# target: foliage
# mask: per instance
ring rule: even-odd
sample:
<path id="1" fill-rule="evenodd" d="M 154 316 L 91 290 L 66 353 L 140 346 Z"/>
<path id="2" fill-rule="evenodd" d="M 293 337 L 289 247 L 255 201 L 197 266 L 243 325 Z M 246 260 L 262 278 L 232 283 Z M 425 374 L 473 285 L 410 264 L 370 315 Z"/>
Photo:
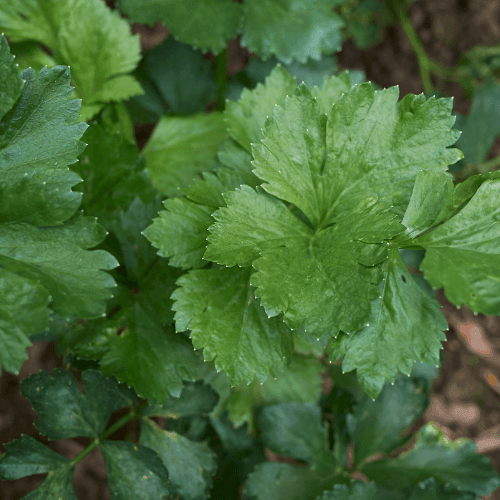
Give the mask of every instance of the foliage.
<path id="1" fill-rule="evenodd" d="M 0 479 L 13 480 L 38 473 L 48 476 L 26 499 L 76 499 L 72 484 L 76 465 L 97 447 L 105 461 L 110 496 L 119 500 L 148 498 L 278 500 L 395 499 L 399 500 L 476 499 L 500 488 L 500 476 L 470 440 L 449 441 L 437 425 L 430 422 L 413 435 L 409 432 L 427 408 L 447 325 L 434 291 L 441 287 L 451 303 L 485 314 L 499 315 L 500 177 L 488 155 L 500 129 L 484 124 L 499 121 L 499 92 L 494 55 L 471 51 L 452 74 L 464 76 L 463 87 L 475 91 L 469 116 L 452 116 L 452 99 L 421 94 L 400 96 L 398 87 L 380 88 L 355 71 L 338 72 L 335 54 L 349 36 L 360 49 L 376 42 L 384 25 L 398 21 L 413 41 L 406 11 L 411 2 L 362 0 L 198 1 L 117 1 L 127 20 L 98 0 L 16 0 L 0 7 L 0 71 L 0 368 L 18 374 L 32 341 L 54 340 L 66 368 L 30 375 L 20 386 L 38 416 L 35 427 L 50 440 L 85 438 L 91 442 L 75 459 L 66 458 L 31 436 L 23 435 L 7 444 L 0 458 Z M 163 19 L 172 35 L 140 57 L 138 38 L 131 35 L 130 21 L 152 24 Z M 257 57 L 232 79 L 226 73 L 226 46 L 236 35 Z M 139 149 L 133 128 L 138 124 L 155 124 L 145 145 Z M 133 420 L 141 422 L 137 436 L 119 440 L 114 433 Z M 421 76 L 426 86 L 425 68 L 439 71 L 429 58 Z M 415 49 L 421 63 L 428 57 Z"/>

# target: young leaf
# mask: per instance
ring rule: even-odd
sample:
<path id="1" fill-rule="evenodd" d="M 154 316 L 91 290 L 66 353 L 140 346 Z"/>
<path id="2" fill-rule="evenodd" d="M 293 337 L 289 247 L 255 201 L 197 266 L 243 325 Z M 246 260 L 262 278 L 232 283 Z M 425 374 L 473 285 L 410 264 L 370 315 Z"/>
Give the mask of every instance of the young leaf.
<path id="1" fill-rule="evenodd" d="M 419 431 L 414 448 L 405 452 L 394 459 L 385 459 L 366 463 L 362 468 L 362 472 L 371 480 L 389 489 L 401 489 L 408 486 L 414 486 L 424 479 L 434 477 L 439 484 L 447 483 L 454 487 L 483 496 L 489 495 L 500 486 L 500 480 L 496 471 L 490 463 L 488 457 L 476 453 L 477 446 L 474 442 L 464 438 L 453 442 L 448 440 L 435 424 L 429 423 Z"/>
<path id="2" fill-rule="evenodd" d="M 371 315 L 363 328 L 349 334 L 343 333 L 336 339 L 331 339 L 328 348 L 331 359 L 340 359 L 345 354 L 342 367 L 344 371 L 350 371 L 356 368 L 358 378 L 363 388 L 371 398 L 377 398 L 386 380 L 393 382 L 399 371 L 410 375 L 416 358 L 435 365 L 439 363 L 439 351 L 442 347 L 441 342 L 446 338 L 443 332 L 447 327 L 447 323 L 441 312 L 439 303 L 430 297 L 418 287 L 402 261 L 398 250 L 393 248 L 389 252 L 389 257 L 382 265 L 384 278 L 379 284 L 378 298 L 374 299 L 371 306 Z"/>
<path id="3" fill-rule="evenodd" d="M 289 63 L 294 59 L 306 64 L 307 59 L 320 60 L 323 53 L 327 54 L 339 51 L 342 43 L 342 38 L 340 30 L 345 24 L 338 14 L 333 11 L 332 7 L 337 2 L 330 0 L 314 0 L 310 1 L 298 0 L 248 0 L 244 5 L 244 14 L 243 33 L 241 44 L 252 52 L 264 58 L 274 54 L 280 62 Z"/>
<path id="4" fill-rule="evenodd" d="M 30 402 L 38 415 L 35 425 L 40 432 L 53 440 L 76 437 L 99 437 L 105 429 L 112 412 L 124 406 L 136 404 L 137 400 L 135 393 L 119 384 L 113 379 L 106 379 L 98 372 L 94 370 L 86 370 L 81 374 L 85 390 L 83 395 L 79 390 L 76 381 L 68 370 L 55 369 L 51 375 L 43 371 L 38 374 L 34 374 L 21 382 L 21 392 Z"/>
<path id="5" fill-rule="evenodd" d="M 191 336 L 195 349 L 204 348 L 204 357 L 206 361 L 215 360 L 216 370 L 225 370 L 233 385 L 249 383 L 256 377 L 263 382 L 270 373 L 275 374 L 283 365 L 289 356 L 291 348 L 291 334 L 287 327 L 277 318 L 268 318 L 263 308 L 254 297 L 249 283 L 251 269 L 225 268 L 226 269 L 194 270 L 177 279 L 178 289 L 173 293 L 176 327 L 177 331 L 191 330 Z"/>
<path id="6" fill-rule="evenodd" d="M 74 0 L 33 2 L 29 0 L 16 0 L 0 12 L 0 28 L 15 41 L 37 40 L 51 50 L 57 63 L 71 65 L 74 85 L 78 94 L 84 101 L 82 116 L 85 120 L 89 119 L 100 110 L 105 102 L 121 100 L 143 92 L 140 85 L 134 78 L 127 74 L 135 68 L 140 58 L 140 46 L 138 37 L 131 36 L 129 24 L 120 18 L 118 13 L 110 10 L 101 0 Z"/>
<path id="7" fill-rule="evenodd" d="M 465 303 L 472 311 L 493 315 L 500 314 L 500 300 L 497 292 L 500 267 L 499 243 L 500 239 L 500 179 L 492 178 L 483 182 L 469 201 L 457 214 L 429 233 L 414 241 L 426 249 L 426 254 L 421 266 L 425 277 L 434 288 L 444 287 L 447 298 L 458 307 Z"/>
<path id="8" fill-rule="evenodd" d="M 212 477 L 218 468 L 215 459 L 215 455 L 206 442 L 195 442 L 175 432 L 170 432 L 162 429 L 149 419 L 145 419 L 141 425 L 140 443 L 157 452 L 169 472 L 170 481 L 178 496 L 183 500 L 196 500 L 208 498 L 210 489 L 212 485 Z"/>
<path id="9" fill-rule="evenodd" d="M 187 186 L 195 178 L 197 174 L 214 166 L 216 155 L 219 145 L 227 135 L 226 128 L 223 119 L 222 114 L 216 112 L 208 114 L 183 117 L 175 117 L 163 116 L 154 131 L 143 151 L 149 173 L 159 191 L 163 194 L 169 196 L 178 194 L 178 189 Z"/>
<path id="10" fill-rule="evenodd" d="M 252 90 L 244 89 L 240 98 L 237 102 L 233 101 L 227 101 L 224 116 L 230 136 L 242 147 L 247 151 L 251 152 L 251 144 L 259 142 L 262 138 L 262 128 L 268 115 L 272 114 L 275 106 L 284 104 L 286 95 L 293 93 L 296 87 L 296 81 L 279 64 L 266 79 L 264 84 L 257 84 L 256 88 Z"/>

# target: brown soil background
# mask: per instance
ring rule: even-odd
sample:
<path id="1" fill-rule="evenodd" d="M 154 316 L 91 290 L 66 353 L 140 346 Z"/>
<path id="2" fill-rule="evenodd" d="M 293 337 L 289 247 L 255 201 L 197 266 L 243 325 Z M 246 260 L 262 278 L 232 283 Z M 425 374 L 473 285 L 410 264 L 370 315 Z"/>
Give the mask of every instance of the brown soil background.
<path id="1" fill-rule="evenodd" d="M 449 325 L 447 340 L 444 344 L 445 360 L 440 376 L 434 383 L 430 406 L 424 416 L 412 426 L 414 431 L 429 420 L 440 424 L 450 438 L 467 437 L 477 442 L 479 452 L 487 454 L 494 466 L 500 471 L 500 319 L 480 315 L 475 316 L 465 307 L 459 310 L 447 302 L 442 292 L 439 297 Z M 475 45 L 500 45 L 500 0 L 416 0 L 410 9 L 411 19 L 420 36 L 428 54 L 438 62 L 452 66 L 463 51 Z M 56 355 L 53 342 L 37 343 L 29 349 L 29 357 L 18 376 L 2 372 L 0 379 L 0 443 L 6 443 L 25 434 L 32 435 L 56 451 L 70 458 L 76 457 L 91 441 L 85 438 L 50 442 L 38 433 L 33 423 L 37 416 L 20 392 L 19 384 L 25 377 L 42 369 L 51 372 L 54 368 L 63 366 L 62 359 Z M 399 85 L 401 94 L 422 92 L 417 63 L 410 45 L 399 26 L 385 28 L 382 42 L 363 52 L 358 51 L 350 41 L 346 42 L 338 58 L 341 69 L 363 69 L 368 78 L 384 87 Z M 79 500 L 109 500 L 104 463 L 100 453 L 97 449 L 78 464 L 74 479 L 75 492 Z M 13 481 L 0 481 L 0 500 L 17 500 L 37 486 L 45 476 L 40 475 Z M 161 42 L 169 34 L 163 26 L 149 27 L 135 26 L 133 30 L 141 34 L 143 48 L 149 48 Z M 229 74 L 233 74 L 245 67 L 250 55 L 235 42 L 231 42 L 228 57 Z M 455 111 L 467 115 L 470 104 L 457 84 L 448 83 L 443 87 L 447 95 L 455 97 Z M 138 434 L 138 425 L 133 423 L 111 437 L 122 440 L 127 434 Z M 151 126 L 136 129 L 139 143 L 143 144 L 151 130 Z M 490 156 L 500 155 L 500 145 L 497 141 Z M 500 500 L 500 490 L 487 497 L 488 500 Z M 113 421 L 119 418 L 121 412 L 114 412 Z M 0 454 L 6 450 L 1 446 Z"/>

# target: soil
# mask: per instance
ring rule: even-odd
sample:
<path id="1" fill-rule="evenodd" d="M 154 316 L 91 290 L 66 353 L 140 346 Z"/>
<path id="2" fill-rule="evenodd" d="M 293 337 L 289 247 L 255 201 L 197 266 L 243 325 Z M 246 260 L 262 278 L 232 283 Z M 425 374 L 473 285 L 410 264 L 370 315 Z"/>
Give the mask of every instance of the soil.
<path id="1" fill-rule="evenodd" d="M 444 363 L 440 376 L 434 383 L 430 406 L 422 418 L 413 426 L 413 431 L 430 420 L 439 423 L 451 439 L 466 437 L 476 441 L 479 452 L 486 453 L 494 466 L 500 471 L 500 319 L 480 315 L 475 316 L 465 307 L 458 310 L 440 293 L 439 298 L 449 325 L 447 340 L 444 344 Z M 410 10 L 411 19 L 429 55 L 438 62 L 452 66 L 463 51 L 475 45 L 498 45 L 500 41 L 500 1 L 493 0 L 415 0 Z M 39 434 L 33 423 L 37 415 L 20 392 L 20 381 L 30 374 L 43 370 L 51 372 L 55 367 L 63 367 L 62 359 L 56 355 L 54 344 L 49 341 L 34 344 L 28 351 L 30 357 L 24 364 L 18 376 L 3 372 L 0 378 L 0 442 L 6 443 L 27 433 L 45 443 L 52 449 L 70 458 L 76 457 L 89 443 L 89 439 L 75 439 L 50 442 Z M 338 58 L 340 68 L 362 69 L 369 79 L 384 87 L 399 85 L 401 94 L 423 92 L 417 62 L 410 45 L 401 29 L 393 26 L 385 28 L 382 41 L 370 49 L 361 52 L 348 40 Z M 104 500 L 109 498 L 104 463 L 97 449 L 78 464 L 74 479 L 75 492 L 79 500 Z M 45 478 L 44 474 L 14 481 L 0 481 L 0 498 L 4 500 L 16 500 L 27 494 Z M 164 27 L 158 25 L 152 28 L 134 28 L 141 34 L 143 50 L 159 43 L 169 34 Z M 245 67 L 250 55 L 235 42 L 231 42 L 228 59 L 229 72 L 233 73 Z M 471 104 L 456 83 L 446 83 L 443 87 L 445 94 L 455 97 L 455 111 L 466 115 Z M 137 434 L 139 428 L 133 423 L 123 428 L 112 437 L 118 439 Z M 144 143 L 153 127 L 143 127 L 136 130 L 140 143 Z M 498 140 L 490 156 L 500 155 L 500 145 Z M 488 500 L 500 500 L 500 490 L 488 496 Z M 120 417 L 120 412 L 114 412 L 113 421 Z"/>

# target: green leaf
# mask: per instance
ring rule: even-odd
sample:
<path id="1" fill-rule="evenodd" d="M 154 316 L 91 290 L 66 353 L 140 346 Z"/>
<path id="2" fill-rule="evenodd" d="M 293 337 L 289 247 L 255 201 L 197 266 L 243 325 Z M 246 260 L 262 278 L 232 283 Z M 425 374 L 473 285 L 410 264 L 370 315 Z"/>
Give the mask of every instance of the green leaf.
<path id="1" fill-rule="evenodd" d="M 346 484 L 336 484 L 331 491 L 324 492 L 322 496 L 317 498 L 317 500 L 378 500 L 380 499 L 375 483 L 367 483 L 360 481 L 352 481 L 349 488 Z"/>
<path id="2" fill-rule="evenodd" d="M 412 194 L 405 214 L 402 223 L 407 229 L 405 237 L 414 238 L 428 230 L 433 224 L 438 216 L 448 197 L 453 190 L 453 182 L 444 172 L 434 173 L 435 172 L 422 171 L 417 174 Z"/>
<path id="3" fill-rule="evenodd" d="M 331 0 L 248 0 L 244 5 L 244 14 L 243 35 L 240 43 L 252 52 L 264 58 L 274 54 L 280 62 L 289 63 L 294 59 L 306 64 L 307 59 L 320 60 L 323 53 L 329 54 L 341 50 L 342 38 L 340 30 L 345 24 L 338 14 L 332 10 L 336 2 Z"/>
<path id="4" fill-rule="evenodd" d="M 68 459 L 56 453 L 29 435 L 22 435 L 22 437 L 4 445 L 7 452 L 0 457 L 0 478 L 4 480 L 13 480 L 36 474 L 49 473 L 43 482 L 34 490 L 22 498 L 28 500 L 59 500 L 63 498 L 69 500 L 77 500 L 73 487 L 73 476 L 75 468 Z"/>
<path id="5" fill-rule="evenodd" d="M 198 380 L 196 383 L 185 383 L 182 392 L 179 397 L 175 397 L 169 396 L 163 404 L 157 404 L 146 407 L 141 413 L 142 416 L 160 416 L 168 418 L 178 419 L 183 417 L 210 413 L 216 405 L 219 399 L 218 394 L 208 385 Z"/>
<path id="6" fill-rule="evenodd" d="M 407 496 L 407 500 L 479 500 L 479 497 L 473 493 L 468 492 L 455 488 L 448 483 L 445 484 L 437 483 L 434 478 L 428 478 L 412 488 L 408 488 L 409 492 Z"/>
<path id="7" fill-rule="evenodd" d="M 27 435 L 21 435 L 21 437 L 5 444 L 6 453 L 0 456 L 0 476 L 2 480 L 13 480 L 31 475 L 49 473 L 61 469 L 65 469 L 69 473 L 73 474 L 73 467 L 70 466 L 70 460 L 53 451 L 49 448 L 31 436 Z"/>
<path id="8" fill-rule="evenodd" d="M 42 332 L 49 327 L 49 311 L 48 307 L 50 300 L 49 292 L 45 288 L 33 281 L 23 278 L 0 267 L 0 301 L 2 305 L 0 312 L 0 368 L 17 374 L 24 360 L 28 359 L 26 348 L 32 345 L 28 336 Z M 19 314 L 20 311 L 29 311 L 29 314 Z"/>
<path id="9" fill-rule="evenodd" d="M 243 497 L 243 500 L 314 500 L 326 490 L 332 488 L 336 480 L 334 475 L 323 470 L 310 467 L 303 467 L 281 463 L 272 462 L 258 465 L 245 481 Z"/>
<path id="10" fill-rule="evenodd" d="M 200 51 L 195 51 L 189 46 L 175 41 L 173 37 L 168 37 L 165 41 L 146 53 L 144 59 L 144 66 L 145 72 L 154 86 L 156 95 L 164 104 L 162 108 L 167 107 L 172 113 L 188 114 L 203 111 L 205 106 L 211 101 L 215 99 L 217 87 L 210 61 L 204 60 Z M 142 98 L 137 96 L 136 101 L 140 102 Z M 161 115 L 165 109 L 160 109 Z"/>
<path id="11" fill-rule="evenodd" d="M 172 487 L 167 470 L 156 452 L 145 446 L 122 441 L 115 441 L 105 440 L 99 444 L 105 461 L 110 494 L 111 498 L 119 500 L 142 500 L 170 498 L 172 494 Z"/>
<path id="12" fill-rule="evenodd" d="M 181 335 L 175 333 L 172 327 L 162 323 L 156 311 L 148 304 L 149 300 L 160 304 L 164 293 L 163 303 L 169 301 L 168 293 L 157 291 L 157 295 L 142 292 L 137 301 L 130 300 L 123 304 L 123 309 L 102 326 L 98 333 L 107 337 L 105 352 L 101 359 L 101 369 L 104 374 L 111 375 L 135 388 L 139 395 L 149 400 L 164 401 L 169 394 L 176 396 L 180 394 L 182 389 L 182 380 L 194 380 L 198 360 L 189 341 Z"/>
<path id="13" fill-rule="evenodd" d="M 22 221 L 44 226 L 57 225 L 65 221 L 75 213 L 81 201 L 81 195 L 70 190 L 80 180 L 79 176 L 68 169 L 68 165 L 74 163 L 85 145 L 79 140 L 88 125 L 81 123 L 72 123 L 79 118 L 80 103 L 77 99 L 68 100 L 71 93 L 69 68 L 58 66 L 51 69 L 42 69 L 36 77 L 33 70 L 29 69 L 22 72 L 20 78 L 26 80 L 20 99 L 4 117 L 0 125 L 0 161 L 2 165 L 2 175 L 0 179 L 0 222 L 11 221 Z"/>
<path id="14" fill-rule="evenodd" d="M 20 276 L 39 283 L 49 291 L 53 301 L 51 306 L 59 315 L 95 318 L 102 316 L 105 309 L 105 302 L 111 295 L 109 289 L 115 284 L 113 278 L 102 270 L 111 270 L 118 264 L 110 254 L 102 250 L 88 251 L 81 249 L 95 246 L 105 238 L 105 232 L 93 218 L 78 215 L 63 226 L 38 228 L 26 223 L 13 223 L 0 225 L 0 265 Z"/>
<path id="15" fill-rule="evenodd" d="M 287 100 L 285 109 L 276 106 L 273 119 L 267 121 L 262 144 L 253 147 L 257 175 L 266 182 L 262 186 L 271 194 L 294 204 L 308 217 L 314 227 L 324 226 L 331 222 L 335 214 L 344 213 L 369 196 L 377 197 L 381 203 L 393 206 L 396 213 L 402 217 L 409 201 L 416 176 L 420 170 L 444 171 L 450 163 L 457 161 L 462 155 L 457 150 L 444 149 L 458 138 L 458 132 L 450 130 L 454 119 L 450 116 L 451 101 L 444 99 L 435 100 L 409 94 L 398 103 L 398 90 L 396 86 L 376 93 L 369 82 L 355 87 L 332 107 L 325 121 L 319 114 L 319 109 L 305 85 L 299 86 L 293 98 Z M 375 127 L 379 133 L 371 134 Z"/>
<path id="16" fill-rule="evenodd" d="M 391 489 L 396 485 L 398 489 L 416 485 L 421 481 L 431 477 L 435 478 L 437 483 L 443 484 L 447 483 L 454 487 L 483 496 L 489 495 L 500 486 L 500 479 L 497 472 L 492 466 L 487 456 L 476 454 L 476 442 L 463 438 L 456 441 L 450 442 L 434 423 L 429 423 L 417 433 L 417 440 L 414 448 L 405 452 L 394 459 L 387 459 L 375 461 L 365 464 L 362 469 L 363 473 L 378 484 Z"/>
<path id="17" fill-rule="evenodd" d="M 211 216 L 213 208 L 197 204 L 185 198 L 169 198 L 163 202 L 165 209 L 159 212 L 159 217 L 153 220 L 152 224 L 143 233 L 158 250 L 158 256 L 170 258 L 170 265 L 184 269 L 204 267 L 207 263 L 202 260 L 206 249 L 208 232 L 208 227 L 212 224 L 213 220 Z"/>
<path id="18" fill-rule="evenodd" d="M 500 314 L 500 301 L 497 293 L 500 264 L 499 246 L 500 238 L 500 179 L 492 178 L 483 182 L 469 201 L 457 214 L 429 233 L 414 241 L 426 249 L 426 255 L 421 265 L 425 278 L 436 288 L 444 287 L 447 298 L 458 307 L 465 303 L 472 311 L 493 315 Z M 460 273 L 455 272 L 460 268 Z"/>
<path id="19" fill-rule="evenodd" d="M 299 404 L 295 403 L 282 403 L 263 407 L 258 416 L 258 423 L 262 439 L 269 448 L 280 455 L 289 456 L 307 463 L 319 464 L 324 467 L 333 467 L 333 459 L 328 448 L 327 428 L 322 422 L 322 411 L 316 404 L 310 403 Z"/>
<path id="20" fill-rule="evenodd" d="M 393 248 L 389 252 L 389 257 L 382 265 L 384 278 L 379 284 L 378 297 L 372 302 L 371 313 L 365 326 L 349 334 L 343 333 L 336 339 L 331 339 L 328 349 L 331 359 L 340 359 L 345 354 L 342 367 L 344 371 L 350 371 L 356 368 L 360 384 L 371 398 L 376 398 L 382 389 L 385 381 L 393 382 L 399 371 L 409 375 L 417 358 L 435 365 L 439 364 L 439 351 L 442 347 L 440 342 L 446 339 L 443 330 L 447 330 L 447 323 L 440 310 L 440 304 L 420 289 L 403 263 L 398 250 Z"/>
<path id="21" fill-rule="evenodd" d="M 252 143 L 258 143 L 262 138 L 262 130 L 267 116 L 272 114 L 275 105 L 283 105 L 288 94 L 292 94 L 296 86 L 296 82 L 285 69 L 278 65 L 265 80 L 265 84 L 257 84 L 256 88 L 252 90 L 244 89 L 240 98 L 237 102 L 233 101 L 227 101 L 224 117 L 228 127 L 229 135 L 242 147 L 250 153 Z"/>
<path id="22" fill-rule="evenodd" d="M 216 55 L 226 48 L 227 42 L 237 36 L 242 12 L 242 6 L 229 0 L 220 0 L 215 3 L 210 0 L 150 0 L 145 4 L 143 0 L 118 0 L 119 7 L 132 21 L 154 25 L 158 20 L 162 19 L 175 39 L 192 45 L 195 49 L 199 48 L 204 52 L 210 51 Z"/>
<path id="23" fill-rule="evenodd" d="M 14 64 L 14 57 L 16 56 L 11 55 L 6 38 L 2 35 L 0 38 L 0 70 L 2 74 L 2 79 L 0 83 L 0 120 L 12 108 L 21 94 L 24 82 L 18 75 L 18 70 L 16 64 Z"/>
<path id="24" fill-rule="evenodd" d="M 161 193 L 168 196 L 178 194 L 178 189 L 187 186 L 202 170 L 209 170 L 214 164 L 219 144 L 227 135 L 222 113 L 214 112 L 209 114 L 180 117 L 163 116 L 154 131 L 143 151 L 146 161 L 148 170 L 156 186 Z"/>
<path id="25" fill-rule="evenodd" d="M 221 208 L 212 215 L 217 222 L 209 228 L 210 234 L 207 239 L 209 243 L 204 258 L 228 266 L 248 266 L 266 250 L 283 246 L 295 246 L 305 239 L 311 237 L 311 230 L 295 216 L 291 212 L 285 204 L 261 190 L 257 192 L 251 188 L 244 185 L 239 189 L 224 194 L 224 200 L 227 204 L 228 208 Z"/>
<path id="26" fill-rule="evenodd" d="M 249 284 L 251 269 L 227 268 L 224 269 L 196 270 L 189 272 L 177 280 L 179 287 L 173 294 L 176 326 L 177 331 L 191 330 L 191 336 L 195 349 L 204 348 L 204 359 L 208 361 L 215 360 L 216 370 L 225 370 L 232 384 L 250 383 L 255 377 L 261 381 L 280 370 L 291 353 L 291 335 L 288 329 L 278 318 L 268 318 L 263 308 L 254 297 Z"/>
<path id="27" fill-rule="evenodd" d="M 375 250 L 364 242 L 380 242 L 391 237 L 401 231 L 402 227 L 390 212 L 368 203 L 367 208 L 338 219 L 336 224 L 295 246 L 269 249 L 262 253 L 262 257 L 254 261 L 253 266 L 258 272 L 252 276 L 251 284 L 257 287 L 255 294 L 260 298 L 268 315 L 274 316 L 282 312 L 286 323 L 293 329 L 302 327 L 319 337 L 326 333 L 336 336 L 340 330 L 349 332 L 359 327 L 370 313 L 370 300 L 376 297 L 375 280 L 379 280 L 373 268 L 366 267 L 378 263 L 380 259 Z"/>
<path id="28" fill-rule="evenodd" d="M 316 403 L 321 397 L 323 377 L 322 378 L 323 366 L 316 358 L 308 358 L 295 355 L 291 361 L 277 377 L 273 379 L 269 378 L 262 386 L 262 389 L 266 402 L 281 402 Z"/>
<path id="29" fill-rule="evenodd" d="M 354 467 L 357 468 L 362 460 L 375 453 L 390 453 L 405 442 L 400 436 L 404 430 L 421 416 L 428 406 L 428 394 L 425 388 L 425 382 L 411 379 L 400 375 L 393 385 L 386 384 L 375 402 L 366 394 L 354 407 L 354 412 L 347 415 L 347 427 L 354 444 Z"/>
<path id="30" fill-rule="evenodd" d="M 140 443 L 154 450 L 158 453 L 169 473 L 170 480 L 178 496 L 184 500 L 197 500 L 209 497 L 209 491 L 212 485 L 212 477 L 215 473 L 217 468 L 214 453 L 205 442 L 194 442 L 175 432 L 170 432 L 162 429 L 149 419 L 145 419 L 141 427 Z"/>
<path id="31" fill-rule="evenodd" d="M 496 139 L 500 133 L 500 85 L 493 79 L 487 79 L 479 88 L 474 95 L 472 106 L 466 120 L 465 125 L 462 129 L 462 134 L 458 140 L 456 145 L 464 152 L 464 158 L 457 167 L 464 167 L 468 163 L 478 165 L 486 160 L 490 149 Z"/>
<path id="32" fill-rule="evenodd" d="M 24 379 L 21 384 L 21 393 L 29 400 L 39 417 L 35 424 L 38 430 L 52 440 L 76 437 L 99 437 L 104 430 L 113 411 L 128 405 L 136 404 L 137 400 L 131 391 L 123 389 L 114 379 L 106 379 L 98 372 L 94 370 L 86 370 L 82 372 L 82 379 L 85 389 L 83 395 L 79 390 L 76 381 L 70 371 L 57 369 L 52 372 L 52 376 L 44 371 Z"/>

